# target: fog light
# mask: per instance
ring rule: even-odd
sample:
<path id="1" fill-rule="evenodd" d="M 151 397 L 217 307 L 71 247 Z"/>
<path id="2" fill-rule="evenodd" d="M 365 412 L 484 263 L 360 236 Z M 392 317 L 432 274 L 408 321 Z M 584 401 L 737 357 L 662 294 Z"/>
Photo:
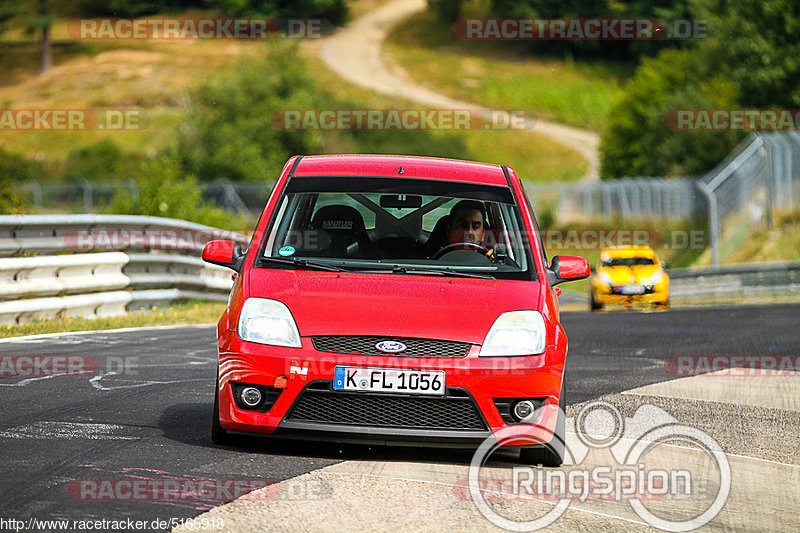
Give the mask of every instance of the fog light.
<path id="1" fill-rule="evenodd" d="M 243 403 L 249 407 L 256 407 L 260 403 L 262 399 L 262 395 L 259 389 L 254 387 L 245 387 L 241 393 L 241 399 Z"/>
<path id="2" fill-rule="evenodd" d="M 513 408 L 513 413 L 516 419 L 521 421 L 527 418 L 533 414 L 535 410 L 535 407 L 533 403 L 527 400 L 523 400 L 516 403 Z"/>

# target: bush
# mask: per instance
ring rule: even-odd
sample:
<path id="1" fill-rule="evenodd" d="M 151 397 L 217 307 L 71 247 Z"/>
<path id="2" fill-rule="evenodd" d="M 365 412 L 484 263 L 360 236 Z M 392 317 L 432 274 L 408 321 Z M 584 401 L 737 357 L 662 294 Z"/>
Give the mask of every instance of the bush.
<path id="1" fill-rule="evenodd" d="M 138 194 L 134 195 L 129 190 L 119 189 L 109 205 L 102 209 L 108 213 L 158 216 L 186 220 L 218 228 L 237 230 L 250 227 L 250 223 L 240 216 L 233 215 L 216 207 L 210 202 L 204 201 L 201 188 L 194 176 L 184 176 L 178 163 L 173 157 L 163 155 L 140 166 L 140 173 L 136 180 Z"/>
<path id="2" fill-rule="evenodd" d="M 270 120 L 273 113 L 283 109 L 313 109 L 331 106 L 322 101 L 293 44 L 281 42 L 270 43 L 268 58 L 262 61 L 240 61 L 232 75 L 222 76 L 212 83 L 199 88 L 192 97 L 191 106 L 179 135 L 179 153 L 187 172 L 209 181 L 218 179 L 241 180 L 255 180 L 272 179 L 277 176 L 286 160 L 291 154 L 316 152 L 321 145 L 321 134 L 317 131 L 282 131 L 272 127 Z"/>
<path id="3" fill-rule="evenodd" d="M 672 131 L 664 124 L 664 117 L 671 109 L 727 108 L 735 105 L 737 89 L 732 82 L 710 72 L 708 64 L 698 61 L 696 55 L 688 50 L 667 50 L 653 58 L 645 59 L 627 86 L 625 95 L 614 106 L 610 114 L 609 123 L 600 145 L 602 164 L 601 176 L 605 179 L 629 176 L 679 176 L 694 175 L 708 170 L 721 160 L 741 139 L 742 134 L 735 132 L 692 132 Z"/>
<path id="4" fill-rule="evenodd" d="M 20 155 L 12 153 L 0 148 L 0 213 L 6 214 L 19 213 L 26 205 L 16 192 L 16 187 L 27 182 L 41 179 L 43 171 L 42 167 L 37 163 L 29 161 Z"/>
<path id="5" fill-rule="evenodd" d="M 195 91 L 188 114 L 179 134 L 179 152 L 185 171 L 205 181 L 224 179 L 235 181 L 272 181 L 277 178 L 287 159 L 293 155 L 315 153 L 399 153 L 466 158 L 467 150 L 462 137 L 446 132 L 408 131 L 333 131 L 309 130 L 284 131 L 271 124 L 272 114 L 284 110 L 356 109 L 364 106 L 334 98 L 317 88 L 315 80 L 309 75 L 304 61 L 298 56 L 294 45 L 282 42 L 271 43 L 266 60 L 242 62 L 232 72 Z"/>
<path id="6" fill-rule="evenodd" d="M 141 161 L 137 156 L 123 153 L 122 149 L 110 139 L 105 139 L 95 144 L 71 151 L 66 160 L 63 178 L 69 181 L 84 179 L 91 181 L 100 181 L 111 182 L 129 179 L 135 176 Z"/>

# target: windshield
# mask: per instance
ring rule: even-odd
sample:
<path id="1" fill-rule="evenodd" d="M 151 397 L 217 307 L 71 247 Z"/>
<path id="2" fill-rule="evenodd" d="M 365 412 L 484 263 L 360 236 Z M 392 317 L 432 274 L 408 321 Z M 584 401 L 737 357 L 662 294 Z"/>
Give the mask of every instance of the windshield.
<path id="1" fill-rule="evenodd" d="M 351 271 L 388 271 L 401 274 L 462 275 L 467 274 L 513 279 L 533 279 L 533 274 L 517 207 L 509 188 L 424 180 L 400 180 L 385 178 L 294 178 L 287 188 L 262 246 L 260 266 L 274 268 L 344 269 Z"/>
<path id="2" fill-rule="evenodd" d="M 608 267 L 623 266 L 627 267 L 643 265 L 651 265 L 655 264 L 653 258 L 639 257 L 630 257 L 626 258 L 616 258 L 603 261 L 603 267 Z"/>

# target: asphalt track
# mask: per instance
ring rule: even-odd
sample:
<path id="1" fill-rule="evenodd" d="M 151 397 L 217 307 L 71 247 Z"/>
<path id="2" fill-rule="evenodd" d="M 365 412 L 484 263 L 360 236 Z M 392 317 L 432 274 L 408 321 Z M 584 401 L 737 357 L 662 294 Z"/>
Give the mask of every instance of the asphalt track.
<path id="1" fill-rule="evenodd" d="M 235 488 L 210 496 L 161 499 L 149 497 L 113 500 L 101 492 L 80 493 L 80 480 L 114 482 L 134 480 L 181 482 L 181 487 L 212 480 L 224 488 L 226 480 L 281 482 L 328 467 L 346 469 L 351 465 L 406 461 L 430 464 L 467 464 L 470 455 L 450 451 L 292 443 L 246 439 L 236 447 L 215 447 L 208 438 L 215 369 L 214 327 L 150 329 L 12 340 L 0 344 L 0 356 L 80 356 L 97 364 L 86 376 L 26 377 L 0 377 L 0 441 L 3 453 L 0 481 L 0 519 L 137 520 L 185 520 L 239 496 Z M 800 305 L 681 310 L 665 312 L 565 313 L 562 318 L 570 341 L 567 376 L 568 403 L 578 404 L 602 397 L 622 398 L 633 408 L 650 394 L 669 412 L 670 404 L 653 386 L 676 378 L 664 366 L 670 355 L 800 355 L 800 337 L 797 333 Z M 741 411 L 726 412 L 715 404 L 691 420 L 717 439 L 726 451 L 797 465 L 797 426 L 794 418 L 776 421 L 768 408 L 754 407 L 748 411 L 753 419 L 743 422 Z M 778 446 L 748 446 L 741 437 L 772 426 Z M 338 525 L 319 516 L 318 530 Z M 619 393 L 639 388 L 643 395 L 624 396 Z M 796 509 L 776 509 L 789 520 Z M 275 530 L 294 529 L 287 523 L 273 523 Z M 301 492 L 286 497 L 305 498 Z"/>

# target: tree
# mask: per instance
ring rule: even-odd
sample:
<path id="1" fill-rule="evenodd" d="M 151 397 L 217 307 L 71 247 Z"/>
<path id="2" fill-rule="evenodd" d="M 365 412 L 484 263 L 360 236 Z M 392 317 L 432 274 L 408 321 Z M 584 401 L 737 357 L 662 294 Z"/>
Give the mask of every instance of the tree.
<path id="1" fill-rule="evenodd" d="M 261 61 L 247 60 L 239 63 L 233 75 L 225 76 L 199 88 L 191 98 L 191 105 L 180 131 L 179 150 L 186 170 L 204 180 L 226 179 L 235 180 L 263 180 L 277 175 L 288 157 L 295 154 L 319 151 L 322 141 L 321 132 L 308 130 L 286 131 L 273 127 L 270 120 L 274 112 L 281 110 L 318 109 L 330 107 L 330 102 L 322 100 L 293 43 L 276 41 L 269 44 L 267 58 Z"/>
<path id="2" fill-rule="evenodd" d="M 672 131 L 665 125 L 664 117 L 672 109 L 728 108 L 734 106 L 738 92 L 734 83 L 713 71 L 713 67 L 701 59 L 692 50 L 667 50 L 655 57 L 645 59 L 627 85 L 625 94 L 614 106 L 610 114 L 609 125 L 602 139 L 600 148 L 602 160 L 601 176 L 605 179 L 629 176 L 645 176 L 694 175 L 705 171 L 712 167 L 733 148 L 741 136 L 735 132 L 706 132 Z"/>

